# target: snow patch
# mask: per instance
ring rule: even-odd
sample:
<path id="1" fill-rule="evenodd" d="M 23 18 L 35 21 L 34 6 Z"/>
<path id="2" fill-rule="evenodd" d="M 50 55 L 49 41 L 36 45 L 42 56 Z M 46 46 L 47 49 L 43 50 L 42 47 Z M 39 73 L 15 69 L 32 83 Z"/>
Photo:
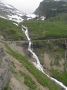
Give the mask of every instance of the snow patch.
<path id="1" fill-rule="evenodd" d="M 56 9 L 51 9 L 54 10 L 58 10 Z"/>
<path id="2" fill-rule="evenodd" d="M 41 20 L 45 20 L 46 18 L 47 17 L 41 16 Z"/>
<path id="3" fill-rule="evenodd" d="M 19 25 L 16 23 L 12 23 L 15 24 L 17 26 Z"/>
<path id="4" fill-rule="evenodd" d="M 1 18 L 8 19 L 4 17 L 0 15 Z"/>
<path id="5" fill-rule="evenodd" d="M 4 5 L 9 8 L 14 8 L 10 6 L 11 5 L 5 4 Z"/>
<path id="6" fill-rule="evenodd" d="M 23 21 L 23 19 L 17 15 L 10 15 L 12 16 L 8 15 L 9 20 L 15 21 L 19 23 Z"/>
<path id="7" fill-rule="evenodd" d="M 27 14 L 26 16 L 30 18 L 34 18 L 38 16 L 39 15 L 31 14 Z"/>
<path id="8" fill-rule="evenodd" d="M 27 18 L 27 20 L 30 20 L 32 18 Z"/>

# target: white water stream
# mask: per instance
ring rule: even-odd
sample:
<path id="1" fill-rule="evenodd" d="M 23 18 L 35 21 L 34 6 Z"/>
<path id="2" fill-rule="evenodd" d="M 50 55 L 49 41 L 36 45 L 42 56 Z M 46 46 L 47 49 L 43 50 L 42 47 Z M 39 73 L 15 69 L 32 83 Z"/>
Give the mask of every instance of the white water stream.
<path id="1" fill-rule="evenodd" d="M 49 78 L 55 82 L 66 90 L 67 90 L 67 87 L 61 82 L 52 77 L 51 77 L 45 73 L 42 65 L 41 65 L 39 60 L 36 54 L 32 51 L 31 46 L 31 41 L 29 37 L 28 30 L 28 28 L 22 25 L 22 30 L 25 34 L 28 40 L 29 44 L 28 49 L 31 53 L 33 56 L 33 57 L 36 61 L 36 63 L 34 62 L 33 64 L 41 71 Z"/>

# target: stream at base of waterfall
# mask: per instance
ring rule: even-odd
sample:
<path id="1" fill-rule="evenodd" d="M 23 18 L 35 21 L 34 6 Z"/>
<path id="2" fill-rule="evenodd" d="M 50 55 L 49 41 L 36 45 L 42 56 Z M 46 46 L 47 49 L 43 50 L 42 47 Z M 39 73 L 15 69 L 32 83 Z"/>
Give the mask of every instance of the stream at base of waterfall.
<path id="1" fill-rule="evenodd" d="M 34 54 L 36 53 L 32 51 L 31 45 L 31 43 L 32 45 L 31 40 L 28 33 L 28 28 L 22 25 L 22 30 L 25 34 L 29 43 L 28 50 L 33 56 L 33 57 L 36 61 L 36 64 L 34 61 L 33 63 L 37 68 L 49 78 L 58 84 L 66 90 L 67 90 L 67 87 L 61 82 L 52 77 L 51 77 L 47 74 L 45 72 L 42 65 L 41 65 L 39 60 L 36 54 Z"/>

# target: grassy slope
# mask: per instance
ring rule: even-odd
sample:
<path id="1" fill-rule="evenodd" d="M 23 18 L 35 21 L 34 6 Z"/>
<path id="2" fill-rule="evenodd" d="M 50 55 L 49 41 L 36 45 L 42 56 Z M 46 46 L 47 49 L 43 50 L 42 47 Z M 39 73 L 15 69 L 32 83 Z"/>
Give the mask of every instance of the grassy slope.
<path id="1" fill-rule="evenodd" d="M 22 64 L 23 65 L 32 73 L 39 83 L 45 87 L 48 87 L 49 89 L 50 90 L 61 90 L 53 81 L 48 78 L 46 77 L 48 76 L 46 76 L 41 72 L 37 69 L 29 62 L 28 61 L 26 57 L 24 57 L 10 48 L 6 43 L 5 45 L 6 47 L 9 51 L 8 50 L 9 54 L 10 54 L 15 58 L 21 62 Z"/>
<path id="2" fill-rule="evenodd" d="M 51 70 L 51 71 L 53 75 L 53 77 L 57 79 L 63 83 L 67 86 L 67 72 L 65 72 L 65 71 L 60 73 L 56 70 Z"/>
<path id="3" fill-rule="evenodd" d="M 41 21 L 31 20 L 23 22 L 24 25 L 27 26 L 28 26 L 31 38 L 34 39 L 43 39 L 41 40 L 48 38 L 66 38 L 67 36 L 67 15 L 66 17 L 67 14 L 60 14 L 62 15 L 58 15 L 55 17 L 47 19 L 49 20 Z"/>
<path id="4" fill-rule="evenodd" d="M 12 72 L 15 77 L 17 76 L 18 78 L 22 79 L 23 76 L 24 78 L 24 82 L 30 89 L 31 90 L 38 90 L 36 89 L 37 87 L 35 81 L 33 81 L 31 77 L 27 74 L 19 70 L 18 72 L 17 69 L 13 61 L 12 63 Z"/>
<path id="5" fill-rule="evenodd" d="M 0 35 L 1 35 L 7 40 L 23 40 L 24 39 L 24 35 L 21 29 L 21 27 L 14 25 L 11 21 L 4 19 L 0 18 Z"/>
<path id="6" fill-rule="evenodd" d="M 37 87 L 35 81 L 34 82 L 30 76 L 26 74 L 21 71 L 18 72 L 22 75 L 21 76 L 25 77 L 24 78 L 24 83 L 29 87 L 31 88 L 29 89 L 36 90 Z"/>

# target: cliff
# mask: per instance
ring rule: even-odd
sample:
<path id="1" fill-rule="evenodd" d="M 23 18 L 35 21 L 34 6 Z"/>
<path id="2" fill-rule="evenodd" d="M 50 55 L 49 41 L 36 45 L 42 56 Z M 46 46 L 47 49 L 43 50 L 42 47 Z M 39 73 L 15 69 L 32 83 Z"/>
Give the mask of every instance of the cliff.
<path id="1" fill-rule="evenodd" d="M 8 83 L 10 79 L 11 69 L 11 61 L 10 61 L 8 57 L 7 59 L 7 55 L 6 57 L 4 50 L 0 45 L 0 90 L 2 90 L 5 86 L 6 84 L 7 86 L 7 82 Z"/>
<path id="2" fill-rule="evenodd" d="M 67 13 L 67 2 L 65 1 L 58 1 L 50 0 L 46 1 L 48 0 L 43 0 L 40 4 L 38 8 L 36 9 L 34 13 L 40 16 L 45 16 L 46 18 L 53 17 L 60 13 Z"/>

